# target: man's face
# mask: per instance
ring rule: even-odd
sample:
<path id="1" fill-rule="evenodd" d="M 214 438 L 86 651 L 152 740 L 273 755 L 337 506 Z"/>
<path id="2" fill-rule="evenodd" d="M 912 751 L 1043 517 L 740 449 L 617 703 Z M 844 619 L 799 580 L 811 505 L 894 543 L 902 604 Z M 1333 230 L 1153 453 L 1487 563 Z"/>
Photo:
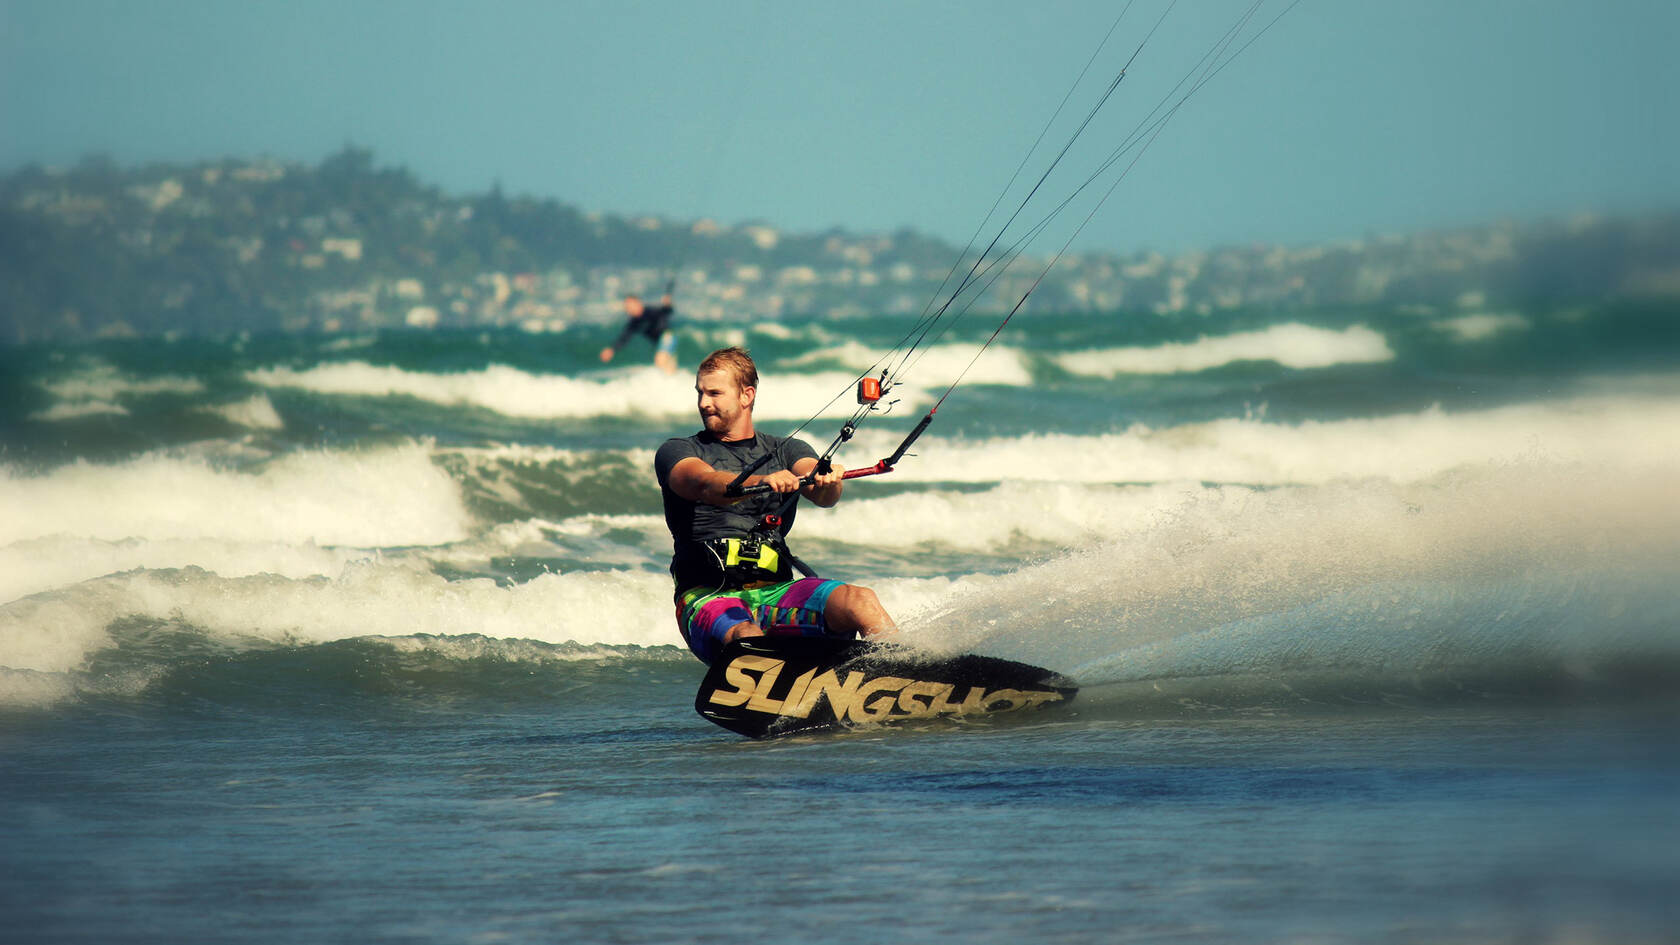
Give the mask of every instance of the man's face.
<path id="1" fill-rule="evenodd" d="M 644 313 L 644 304 L 638 297 L 626 297 L 623 301 L 623 306 L 626 313 L 629 318 L 634 319 L 638 318 Z"/>
<path id="2" fill-rule="evenodd" d="M 751 408 L 757 389 L 739 387 L 730 372 L 719 370 L 699 374 L 696 381 L 697 403 L 699 414 L 706 429 L 715 435 L 726 436 L 733 432 L 741 433 L 741 420 Z"/>

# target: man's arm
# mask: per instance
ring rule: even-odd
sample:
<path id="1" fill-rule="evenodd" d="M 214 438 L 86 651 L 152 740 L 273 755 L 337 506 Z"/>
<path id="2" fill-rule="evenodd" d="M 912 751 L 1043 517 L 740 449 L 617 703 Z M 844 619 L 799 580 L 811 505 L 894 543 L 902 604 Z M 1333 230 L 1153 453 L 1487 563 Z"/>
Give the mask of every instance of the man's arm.
<path id="1" fill-rule="evenodd" d="M 739 474 L 714 468 L 699 458 L 690 456 L 679 461 L 672 468 L 667 481 L 671 490 L 684 499 L 719 506 L 733 505 L 743 497 L 729 495 L 727 489 Z M 800 489 L 799 474 L 788 470 L 781 470 L 764 476 L 750 476 L 742 483 L 743 487 L 767 483 L 774 492 L 785 494 Z M 816 460 L 808 460 L 813 467 Z"/>
<path id="2" fill-rule="evenodd" d="M 636 320 L 629 320 L 623 328 L 617 338 L 607 347 L 602 349 L 600 356 L 602 362 L 610 362 L 619 350 L 623 348 L 632 337 L 637 327 Z"/>

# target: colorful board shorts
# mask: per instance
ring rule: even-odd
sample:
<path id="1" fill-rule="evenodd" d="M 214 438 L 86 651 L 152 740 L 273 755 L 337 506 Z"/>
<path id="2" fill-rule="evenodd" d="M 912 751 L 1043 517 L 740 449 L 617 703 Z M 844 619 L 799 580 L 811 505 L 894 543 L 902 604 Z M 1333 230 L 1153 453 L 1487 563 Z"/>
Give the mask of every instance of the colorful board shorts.
<path id="1" fill-rule="evenodd" d="M 657 351 L 669 354 L 674 354 L 676 343 L 676 339 L 673 332 L 667 331 L 662 333 L 657 341 L 656 346 Z"/>
<path id="2" fill-rule="evenodd" d="M 727 630 L 744 621 L 754 621 L 769 635 L 823 636 L 829 634 L 824 614 L 829 596 L 844 582 L 818 578 L 804 578 L 754 588 L 718 590 L 698 588 L 679 594 L 676 600 L 679 626 L 685 640 L 696 656 L 709 665 L 721 650 Z"/>

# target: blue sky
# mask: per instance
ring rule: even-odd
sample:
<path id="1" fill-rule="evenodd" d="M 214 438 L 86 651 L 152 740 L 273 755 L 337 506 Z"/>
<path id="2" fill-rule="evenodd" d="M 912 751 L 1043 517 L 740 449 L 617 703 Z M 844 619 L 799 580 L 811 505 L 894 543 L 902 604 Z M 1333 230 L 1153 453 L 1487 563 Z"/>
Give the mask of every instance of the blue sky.
<path id="1" fill-rule="evenodd" d="M 313 163 L 350 142 L 454 194 L 482 192 L 499 180 L 505 192 L 555 198 L 590 210 L 872 232 L 908 226 L 961 242 L 976 228 L 1125 4 L 1090 0 L 805 3 L 636 0 L 609 2 L 314 0 L 95 2 L 90 0 L 0 0 L 0 170 L 103 153 L 125 163 L 264 155 Z M 1670 101 L 1680 89 L 1680 4 L 1667 0 L 1304 0 L 1182 107 L 1077 238 L 1076 248 L 1175 250 L 1252 241 L 1300 243 L 1499 219 L 1680 208 L 1680 127 Z M 1064 166 L 1083 177 L 1128 133 L 1248 4 L 1226 0 L 1179 0 Z M 1167 5 L 1167 0 L 1137 0 L 1050 138 L 1056 145 Z M 1046 234 L 1053 249 L 1090 206 L 1086 202 Z M 1075 185 L 1055 178 L 1044 191 L 1060 200 Z M 1271 20 L 1287 3 L 1264 0 L 1258 21 Z"/>

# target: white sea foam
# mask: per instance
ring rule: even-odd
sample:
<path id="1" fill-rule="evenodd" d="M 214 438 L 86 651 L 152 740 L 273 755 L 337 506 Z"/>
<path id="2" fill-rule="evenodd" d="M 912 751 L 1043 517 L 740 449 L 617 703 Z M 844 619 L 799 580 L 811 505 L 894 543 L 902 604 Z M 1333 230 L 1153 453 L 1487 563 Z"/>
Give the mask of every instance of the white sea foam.
<path id="1" fill-rule="evenodd" d="M 94 416 L 127 416 L 130 412 L 120 404 L 99 400 L 79 400 L 72 402 L 59 402 L 46 409 L 32 412 L 29 416 L 31 420 L 42 422 L 56 422 Z"/>
<path id="2" fill-rule="evenodd" d="M 1233 418 L 1161 429 L 1142 427 L 1096 436 L 1050 433 L 1014 438 L 975 440 L 943 439 L 930 433 L 917 442 L 914 457 L 903 461 L 892 475 L 898 481 L 982 482 L 1023 479 L 1069 482 L 1148 482 L 1199 481 L 1263 484 L 1319 483 L 1355 477 L 1415 481 L 1464 466 L 1525 461 L 1604 464 L 1617 467 L 1673 469 L 1680 465 L 1680 399 L 1658 396 L 1587 396 L 1467 411 L 1429 410 L 1378 418 L 1282 423 Z M 863 467 L 890 451 L 902 434 L 875 429 L 858 435 L 840 459 L 848 466 Z"/>
<path id="3" fill-rule="evenodd" d="M 743 325 L 723 322 L 678 321 L 677 330 L 681 336 L 706 350 L 727 346 L 738 346 L 751 349 L 757 340 L 772 339 L 778 342 L 802 343 L 809 346 L 821 346 L 833 344 L 839 335 L 819 322 L 792 323 L 770 320 L 762 320 Z"/>
<path id="4" fill-rule="evenodd" d="M 979 343 L 934 345 L 912 354 L 905 362 L 901 374 L 905 380 L 924 388 L 944 388 L 962 379 L 964 383 L 1015 386 L 1027 386 L 1033 382 L 1025 354 L 1017 349 L 994 345 L 983 350 Z M 778 366 L 778 374 L 812 364 L 822 364 L 839 361 L 858 374 L 898 364 L 887 362 L 890 352 L 848 340 L 838 345 L 817 349 Z"/>
<path id="5" fill-rule="evenodd" d="M 54 396 L 64 401 L 115 401 L 124 396 L 166 393 L 179 394 L 198 394 L 206 389 L 199 379 L 167 375 L 141 379 L 132 376 L 103 361 L 90 360 L 66 376 L 45 382 L 42 386 Z"/>
<path id="6" fill-rule="evenodd" d="M 652 366 L 612 369 L 578 377 L 538 374 L 496 364 L 481 370 L 455 373 L 419 372 L 358 362 L 345 362 L 300 370 L 284 367 L 248 371 L 247 379 L 262 386 L 301 389 L 324 395 L 374 397 L 409 397 L 446 406 L 473 407 L 521 418 L 568 418 L 641 416 L 658 418 L 695 417 L 695 396 L 690 378 L 675 380 Z M 835 399 L 836 391 L 847 391 L 855 377 L 834 371 L 810 375 L 766 377 L 759 387 L 763 402 L 756 415 L 763 419 L 803 419 L 812 415 L 845 416 L 853 405 L 844 398 Z M 905 396 L 911 408 L 923 402 L 916 395 Z"/>
<path id="7" fill-rule="evenodd" d="M 206 412 L 222 417 L 235 425 L 255 430 L 279 430 L 284 428 L 284 423 L 270 400 L 264 395 L 259 393 L 242 401 L 232 403 L 207 406 L 202 409 Z"/>
<path id="8" fill-rule="evenodd" d="M 1203 492 L 1201 483 L 1241 484 L 1233 495 L 1248 495 L 1257 487 L 1366 481 L 1402 487 L 1455 475 L 1529 474 L 1533 470 L 1602 470 L 1611 475 L 1650 475 L 1674 483 L 1663 497 L 1680 509 L 1680 402 L 1668 398 L 1585 398 L 1456 414 L 1435 410 L 1388 418 L 1287 425 L 1235 419 L 1160 431 L 1141 429 L 1100 436 L 1045 435 L 1031 438 L 978 441 L 922 439 L 918 456 L 906 460 L 884 481 L 997 483 L 997 487 L 976 494 L 942 490 L 873 497 L 869 478 L 848 482 L 845 500 L 831 512 L 807 508 L 797 523 L 802 536 L 906 548 L 926 543 L 945 548 L 999 550 L 1019 541 L 1076 543 L 1087 535 L 1116 532 L 1168 512 L 1188 494 L 1220 495 L 1218 488 Z M 855 448 L 865 458 L 891 449 L 892 438 L 874 434 Z M 1152 484 L 1131 488 L 1112 484 L 1128 481 Z"/>
<path id="9" fill-rule="evenodd" d="M 1071 549 L 1061 558 L 1006 574 L 870 581 L 913 645 L 948 651 L 981 651 L 1076 671 L 1084 684 L 1348 664 L 1399 672 L 1464 661 L 1508 662 L 1536 649 L 1590 667 L 1607 655 L 1679 646 L 1674 629 L 1680 608 L 1670 590 L 1680 573 L 1680 503 L 1667 473 L 1537 465 L 1467 471 L 1408 486 L 1375 481 L 1261 490 L 1236 487 L 1027 487 L 1021 492 L 976 498 L 972 509 L 938 496 L 945 510 L 963 514 L 979 510 L 1026 526 L 1043 509 L 1010 507 L 1035 495 L 1062 498 L 1091 521 L 1058 537 Z M 193 567 L 119 572 L 0 605 L 0 701 L 39 703 L 71 694 L 77 684 L 62 678 L 114 643 L 113 627 L 135 620 L 187 629 L 231 647 L 310 644 L 364 636 L 463 635 L 557 643 L 676 646 L 667 576 L 643 566 L 540 576 L 521 584 L 445 579 L 416 559 L 369 558 L 343 562 L 331 576 L 229 575 Z M 864 518 L 902 519 L 907 510 L 934 519 L 939 512 L 884 498 Z M 541 542 L 542 529 L 511 527 L 503 542 Z M 1050 525 L 1074 513 L 1053 510 Z"/>
<path id="10" fill-rule="evenodd" d="M 1437 323 L 1435 327 L 1462 342 L 1473 342 L 1485 340 L 1503 333 L 1530 329 L 1532 323 L 1522 315 L 1514 313 L 1496 313 L 1480 312 L 1462 316 Z"/>
<path id="11" fill-rule="evenodd" d="M 311 543 L 252 542 L 210 538 L 189 539 L 169 538 L 112 540 L 64 535 L 26 540 L 0 546 L 0 603 L 75 584 L 112 573 L 137 569 L 167 569 L 199 566 L 230 577 L 269 573 L 295 578 L 337 574 L 349 562 L 370 556 L 363 549 L 325 547 Z"/>
<path id="12" fill-rule="evenodd" d="M 375 347 L 379 340 L 378 335 L 348 335 L 332 338 L 320 345 L 320 350 L 328 352 L 341 352 Z"/>
<path id="13" fill-rule="evenodd" d="M 130 412 L 122 403 L 123 398 L 165 394 L 197 395 L 206 389 L 198 379 L 170 376 L 136 378 L 101 360 L 85 358 L 71 372 L 61 377 L 41 382 L 41 387 L 56 399 L 48 408 L 31 413 L 30 419 L 42 422 L 55 422 L 94 416 L 126 416 Z"/>
<path id="14" fill-rule="evenodd" d="M 676 412 L 687 400 L 675 400 L 668 378 L 654 368 L 632 368 L 586 378 L 536 374 L 496 364 L 480 370 L 451 373 L 424 372 L 351 361 L 298 370 L 287 367 L 266 368 L 247 372 L 247 379 L 262 386 L 300 389 L 319 394 L 370 397 L 407 397 L 448 406 L 478 407 L 515 417 L 556 417 Z"/>
<path id="15" fill-rule="evenodd" d="M 112 645 L 111 626 L 119 620 L 153 621 L 196 630 L 207 638 L 237 647 L 324 642 L 368 636 L 452 635 L 479 634 L 497 638 L 606 644 L 667 645 L 675 640 L 667 576 L 651 572 L 616 571 L 545 575 L 511 587 L 486 579 L 449 581 L 433 573 L 371 561 L 353 562 L 332 578 L 294 579 L 268 573 L 229 578 L 196 568 L 119 573 L 0 606 L 0 667 L 36 673 L 69 673 L 81 667 L 89 655 Z"/>
<path id="16" fill-rule="evenodd" d="M 411 445 L 346 452 L 317 451 L 292 454 L 248 471 L 220 469 L 203 460 L 151 454 L 108 466 L 80 461 L 35 477 L 0 468 L 0 547 L 49 536 L 68 536 L 113 541 L 126 539 L 309 543 L 367 548 L 440 544 L 467 536 L 471 522 L 453 478 L 433 463 L 429 445 Z"/>
<path id="17" fill-rule="evenodd" d="M 1296 424 L 1234 419 L 1173 429 L 972 441 L 929 434 L 889 479 L 924 487 L 895 495 L 855 480 L 839 508 L 802 510 L 795 543 L 872 543 L 890 552 L 1008 553 L 1024 544 L 1069 548 L 1069 558 L 1007 574 L 871 581 L 912 640 L 934 647 L 982 650 L 1080 670 L 1096 681 L 1267 669 L 1301 655 L 1296 639 L 1317 639 L 1312 654 L 1404 667 L 1426 665 L 1432 654 L 1508 650 L 1539 638 L 1550 653 L 1581 642 L 1558 627 L 1671 633 L 1680 525 L 1680 398 L 1600 394 L 1484 410 Z M 189 626 L 215 639 L 318 642 L 354 636 L 469 633 L 552 642 L 674 644 L 667 577 L 659 570 L 670 547 L 659 512 L 506 522 L 485 530 L 464 510 L 461 485 L 441 468 L 429 443 L 379 449 L 304 453 L 234 471 L 197 459 L 152 454 L 114 465 L 73 464 L 36 476 L 0 474 L 0 654 L 8 700 L 41 701 L 74 688 L 62 678 L 111 641 L 112 624 L 131 618 Z M 520 584 L 443 578 L 431 566 L 452 563 L 465 572 L 499 556 L 589 560 L 593 570 L 543 575 Z M 525 445 L 469 451 L 489 461 L 577 464 L 590 454 Z M 848 448 L 867 461 L 891 449 L 900 433 L 875 429 Z M 1492 640 L 1466 642 L 1454 629 L 1469 614 Z M 652 452 L 638 448 L 613 459 L 645 469 Z M 938 489 L 939 481 L 990 484 L 981 489 Z"/>
<path id="18" fill-rule="evenodd" d="M 1271 361 L 1293 369 L 1319 368 L 1342 364 L 1385 362 L 1395 357 L 1381 333 L 1358 325 L 1338 331 L 1289 322 L 1257 331 L 1202 338 L 1192 342 L 1071 352 L 1054 356 L 1053 361 L 1069 373 L 1085 376 L 1112 378 L 1122 374 L 1166 374 L 1198 372 L 1242 361 Z"/>
<path id="19" fill-rule="evenodd" d="M 837 418 L 849 416 L 856 407 L 851 391 L 857 375 L 830 371 L 806 375 L 787 373 L 761 376 L 755 413 L 755 420 L 778 422 L 803 421 L 811 417 Z M 924 390 L 902 390 L 894 395 L 902 401 L 901 409 L 922 410 L 933 400 Z M 684 415 L 695 416 L 693 404 L 689 403 Z"/>
<path id="20" fill-rule="evenodd" d="M 1092 437 L 1061 434 L 982 440 L 926 436 L 891 475 L 848 481 L 845 500 L 833 510 L 803 507 L 798 526 L 799 538 L 910 549 L 924 545 L 947 550 L 1000 551 L 1018 543 L 1068 543 L 1124 528 L 1169 509 L 1207 483 L 1254 487 L 1363 481 L 1414 484 L 1449 474 L 1505 468 L 1600 468 L 1680 474 L 1680 402 L 1670 397 L 1590 397 L 1461 413 L 1432 410 L 1386 418 L 1291 424 L 1234 419 L 1157 431 L 1143 428 Z M 663 544 L 663 522 L 652 498 L 651 450 L 616 453 L 645 476 L 651 508 L 644 515 L 584 515 L 542 528 L 571 541 L 594 542 L 613 532 L 638 532 L 651 549 Z M 494 465 L 502 461 L 577 464 L 587 455 L 529 447 L 467 452 L 470 466 Z M 878 430 L 859 435 L 839 459 L 861 467 L 894 448 L 899 433 Z M 525 536 L 520 555 L 562 554 L 541 544 L 554 539 Z M 479 550 L 469 541 L 451 549 L 457 555 L 510 553 L 510 549 Z M 938 489 L 938 483 L 992 484 L 982 491 Z M 883 494 L 883 487 L 908 482 L 924 486 L 915 492 Z M 485 474 L 489 486 L 513 487 Z"/>
<path id="21" fill-rule="evenodd" d="M 909 637 L 951 651 L 980 650 L 1070 669 L 1086 684 L 1220 674 L 1271 677 L 1279 672 L 1346 668 L 1403 676 L 1458 666 L 1505 669 L 1539 658 L 1589 671 L 1607 661 L 1658 652 L 1680 657 L 1680 599 L 1671 592 L 1680 575 L 1680 503 L 1670 477 L 1656 473 L 1533 467 L 1482 471 L 1404 487 L 1378 482 L 1284 489 L 1186 491 L 1178 506 L 1132 522 L 1058 560 L 1002 576 L 966 578 L 903 614 Z"/>
<path id="22" fill-rule="evenodd" d="M 1240 671 L 1247 660 L 1271 666 L 1290 657 L 1289 634 L 1314 631 L 1338 641 L 1315 656 L 1340 654 L 1372 666 L 1422 667 L 1439 655 L 1476 659 L 1478 650 L 1495 651 L 1495 661 L 1540 639 L 1556 653 L 1575 645 L 1602 656 L 1593 634 L 1604 636 L 1608 646 L 1679 644 L 1680 601 L 1667 590 L 1680 576 L 1680 501 L 1671 477 L 1663 472 L 1535 464 L 1467 470 L 1411 485 L 1374 481 L 1264 489 L 1183 484 L 1148 487 L 1014 486 L 979 495 L 907 495 L 846 504 L 831 513 L 802 513 L 797 536 L 808 550 L 814 540 L 872 541 L 880 548 L 975 548 L 1030 537 L 1059 543 L 1067 553 L 1012 573 L 868 581 L 905 629 L 906 641 L 937 649 L 982 650 L 1053 665 L 1091 664 L 1094 681 L 1140 678 L 1146 664 L 1119 658 L 1141 647 L 1168 647 L 1151 657 L 1148 671 L 1179 675 Z M 662 578 L 634 589 L 644 597 L 622 601 L 632 619 L 649 621 L 639 637 L 656 642 L 669 633 L 668 586 Z M 1188 634 L 1245 621 L 1241 645 L 1190 644 Z M 1455 624 L 1473 609 L 1487 620 L 1492 641 L 1469 640 Z M 1269 618 L 1314 608 L 1312 626 Z M 1651 606 L 1654 592 L 1668 608 L 1625 613 Z M 1546 621 L 1569 623 L 1561 638 Z M 1256 619 L 1268 629 L 1257 640 Z M 1118 658 L 1123 668 L 1097 664 Z"/>
<path id="23" fill-rule="evenodd" d="M 609 369 L 572 377 L 536 373 L 501 365 L 454 373 L 425 372 L 353 361 L 299 369 L 281 366 L 247 371 L 246 379 L 263 387 L 300 389 L 329 396 L 408 397 L 445 406 L 480 408 L 520 418 L 573 418 L 639 416 L 655 418 L 691 417 L 695 412 L 693 386 L 687 374 L 675 379 L 654 368 L 642 366 Z M 857 375 L 877 363 L 887 352 L 845 341 L 814 351 L 761 376 L 756 416 L 761 420 L 803 420 L 811 416 L 844 417 L 856 406 L 848 394 Z M 906 384 L 895 393 L 901 410 L 920 410 L 932 402 L 932 393 L 963 377 L 965 383 L 1023 386 L 1033 382 L 1024 353 L 994 346 L 976 360 L 982 349 L 976 343 L 932 346 L 906 365 Z M 801 365 L 838 362 L 848 365 L 853 373 L 830 370 L 813 373 L 797 370 Z"/>
<path id="24" fill-rule="evenodd" d="M 750 325 L 747 331 L 754 335 L 761 335 L 781 341 L 788 341 L 796 339 L 814 339 L 827 334 L 814 325 L 808 325 L 798 328 L 784 323 L 772 321 L 761 321 Z"/>
<path id="25" fill-rule="evenodd" d="M 943 550 L 998 551 L 1025 541 L 1058 545 L 1076 544 L 1130 525 L 1178 505 L 1186 493 L 1202 489 L 1197 483 L 1171 483 L 1146 486 L 1011 481 L 981 492 L 942 491 L 909 493 L 868 499 L 867 487 L 855 483 L 845 502 L 829 511 L 808 507 L 801 511 L 797 522 L 800 539 L 821 539 L 895 549 L 936 548 Z"/>

